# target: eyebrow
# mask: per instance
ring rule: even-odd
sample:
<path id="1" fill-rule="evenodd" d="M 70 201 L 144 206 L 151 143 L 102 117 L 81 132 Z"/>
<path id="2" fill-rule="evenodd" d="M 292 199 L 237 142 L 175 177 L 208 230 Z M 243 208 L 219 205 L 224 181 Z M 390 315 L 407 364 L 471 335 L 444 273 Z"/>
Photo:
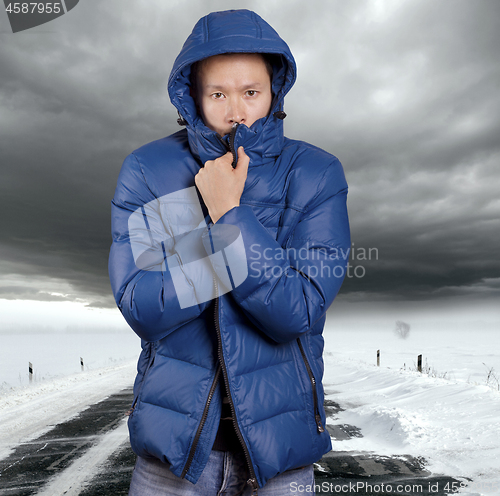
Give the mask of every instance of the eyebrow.
<path id="1" fill-rule="evenodd" d="M 264 86 L 262 84 L 257 82 L 253 82 L 253 83 L 246 84 L 237 89 L 241 90 L 253 88 Z M 224 86 L 219 84 L 208 84 L 204 85 L 204 88 L 209 90 L 216 89 L 224 89 Z"/>

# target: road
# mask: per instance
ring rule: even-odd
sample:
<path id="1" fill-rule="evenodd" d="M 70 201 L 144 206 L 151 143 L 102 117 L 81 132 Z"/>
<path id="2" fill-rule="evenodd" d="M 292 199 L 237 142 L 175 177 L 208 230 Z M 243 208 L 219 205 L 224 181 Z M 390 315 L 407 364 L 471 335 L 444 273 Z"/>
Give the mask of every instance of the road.
<path id="1" fill-rule="evenodd" d="M 129 447 L 125 413 L 132 402 L 132 389 L 125 389 L 83 411 L 77 416 L 56 426 L 38 439 L 18 446 L 9 456 L 0 461 L 0 495 L 19 496 L 35 495 L 40 496 L 114 496 L 127 495 L 129 483 L 136 457 Z M 430 474 L 425 468 L 425 460 L 409 456 L 385 457 L 369 453 L 344 452 L 335 450 L 335 441 L 355 436 L 362 437 L 362 433 L 356 426 L 333 424 L 328 427 L 334 446 L 334 450 L 327 454 L 315 465 L 316 491 L 318 495 L 329 495 L 348 494 L 385 496 L 446 495 L 461 482 L 455 479 Z M 328 399 L 325 403 L 326 414 L 334 421 L 341 407 Z M 300 494 L 299 487 L 296 494 Z"/>

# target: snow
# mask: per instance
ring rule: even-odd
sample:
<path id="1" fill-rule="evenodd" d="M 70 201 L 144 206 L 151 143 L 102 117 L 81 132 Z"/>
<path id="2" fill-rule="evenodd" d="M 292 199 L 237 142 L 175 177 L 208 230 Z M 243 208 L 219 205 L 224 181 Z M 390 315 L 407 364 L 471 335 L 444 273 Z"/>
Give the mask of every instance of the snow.
<path id="1" fill-rule="evenodd" d="M 487 383 L 487 372 L 492 369 L 495 378 L 500 370 L 500 337 L 490 329 L 455 332 L 412 329 L 408 340 L 399 339 L 392 332 L 339 330 L 331 325 L 325 330 L 325 374 L 324 381 L 326 398 L 337 402 L 344 409 L 327 422 L 334 424 L 350 424 L 360 428 L 362 436 L 334 442 L 334 449 L 341 451 L 368 452 L 382 456 L 410 455 L 425 458 L 432 473 L 473 481 L 462 494 L 491 496 L 500 494 L 500 394 L 494 378 Z M 126 387 L 132 387 L 138 351 L 133 359 L 110 366 L 62 376 L 11 389 L 3 389 L 0 405 L 0 458 L 6 457 L 17 444 L 36 438 L 56 424 L 74 416 L 87 407 Z M 431 375 L 419 373 L 412 369 L 420 352 L 431 369 Z M 120 433 L 102 440 L 108 451 L 122 442 L 125 431 L 123 427 Z M 376 366 L 376 350 L 381 349 L 381 367 Z M 117 356 L 126 356 L 116 339 Z M 94 470 L 93 457 L 89 455 L 89 465 Z M 89 335 L 88 340 L 95 342 L 95 335 Z"/>
<path id="2" fill-rule="evenodd" d="M 487 373 L 483 363 L 486 359 L 498 371 L 499 356 L 498 337 L 492 334 L 482 335 L 479 331 L 470 336 L 468 332 L 458 336 L 454 334 L 430 332 L 413 333 L 410 340 L 402 340 L 389 333 L 331 331 L 326 333 L 325 370 L 324 382 L 326 398 L 335 401 L 344 409 L 334 418 L 327 421 L 333 424 L 350 424 L 360 428 L 363 437 L 334 442 L 334 449 L 342 451 L 367 451 L 386 456 L 407 454 L 426 458 L 430 472 L 460 478 L 468 478 L 473 480 L 463 494 L 500 495 L 500 394 L 496 381 L 487 385 Z M 408 369 L 411 357 L 415 358 L 420 351 L 429 356 L 438 369 L 437 378 Z M 376 367 L 376 349 L 381 349 L 382 364 L 390 365 Z M 467 366 L 463 368 L 465 356 Z M 445 374 L 447 378 L 438 377 Z"/>
<path id="3" fill-rule="evenodd" d="M 28 372 L 28 362 L 33 363 L 34 381 L 39 382 L 73 374 L 81 370 L 80 357 L 83 358 L 85 371 L 93 370 L 107 366 L 115 365 L 135 359 L 140 351 L 140 340 L 130 329 L 126 332 L 85 332 L 81 330 L 72 332 L 16 332 L 0 333 L 0 394 L 14 387 L 28 385 L 29 381 Z"/>
<path id="4" fill-rule="evenodd" d="M 136 360 L 116 366 L 103 368 L 33 384 L 29 386 L 14 389 L 2 394 L 0 405 L 0 459 L 5 458 L 16 445 L 35 439 L 51 429 L 53 425 L 63 422 L 73 417 L 86 408 L 125 388 L 132 386 L 135 377 L 136 367 Z"/>
<path id="5" fill-rule="evenodd" d="M 78 496 L 90 480 L 98 473 L 100 468 L 113 453 L 122 445 L 128 441 L 128 430 L 125 418 L 120 423 L 118 427 L 114 429 L 102 436 L 97 444 L 93 446 L 80 457 L 73 461 L 70 466 L 60 473 L 36 494 L 36 496 L 52 496 L 56 495 L 73 496 Z"/>

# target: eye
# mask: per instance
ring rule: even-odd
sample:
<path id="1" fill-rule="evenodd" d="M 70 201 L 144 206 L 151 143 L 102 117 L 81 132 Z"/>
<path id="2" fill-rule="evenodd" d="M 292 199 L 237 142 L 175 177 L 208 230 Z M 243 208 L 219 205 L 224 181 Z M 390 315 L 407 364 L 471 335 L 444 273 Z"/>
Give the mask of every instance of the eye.
<path id="1" fill-rule="evenodd" d="M 214 99 L 222 99 L 224 96 L 224 94 L 220 92 L 216 92 L 211 95 Z"/>
<path id="2" fill-rule="evenodd" d="M 255 90 L 247 90 L 246 92 L 247 96 L 252 97 L 256 95 L 257 93 L 257 91 Z"/>

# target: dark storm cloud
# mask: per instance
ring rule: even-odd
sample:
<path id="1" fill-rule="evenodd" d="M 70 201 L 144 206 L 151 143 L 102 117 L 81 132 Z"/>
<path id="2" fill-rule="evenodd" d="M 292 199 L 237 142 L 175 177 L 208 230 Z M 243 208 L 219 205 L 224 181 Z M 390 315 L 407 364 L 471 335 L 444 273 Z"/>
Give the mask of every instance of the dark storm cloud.
<path id="1" fill-rule="evenodd" d="M 177 130 L 165 89 L 171 62 L 166 62 L 163 53 L 172 40 L 158 29 L 156 39 L 152 35 L 145 44 L 141 39 L 145 29 L 158 25 L 150 11 L 141 29 L 133 24 L 141 17 L 138 12 L 130 16 L 109 4 L 87 2 L 63 19 L 68 24 L 54 25 L 54 33 L 2 35 L 0 76 L 1 90 L 2 193 L 0 203 L 3 212 L 0 236 L 3 260 L 8 262 L 24 275 L 55 277 L 74 285 L 74 293 L 95 293 L 94 300 L 106 298 L 108 305 L 113 305 L 107 274 L 107 254 L 110 242 L 109 209 L 119 168 L 124 157 L 137 146 Z M 180 48 L 181 40 L 176 40 L 176 49 Z"/>
<path id="2" fill-rule="evenodd" d="M 497 295 L 500 203 L 498 199 L 500 144 L 500 71 L 496 53 L 500 40 L 500 9 L 497 1 L 444 0 L 440 2 L 319 1 L 306 10 L 303 2 L 233 2 L 230 7 L 254 9 L 274 26 L 290 46 L 298 61 L 298 82 L 286 100 L 286 134 L 315 143 L 340 157 L 350 186 L 349 205 L 354 247 L 378 248 L 378 259 L 351 261 L 366 268 L 365 277 L 348 279 L 342 291 L 368 298 L 422 298 L 454 294 Z M 227 2 L 132 2 L 83 0 L 69 14 L 30 32 L 9 34 L 4 11 L 0 16 L 0 122 L 2 227 L 0 234 L 2 298 L 86 299 L 92 306 L 114 306 L 107 276 L 107 258 L 110 241 L 110 203 L 121 163 L 128 153 L 142 144 L 178 131 L 175 112 L 168 99 L 166 84 L 173 61 L 197 19 L 212 10 L 228 9 Z"/>
<path id="3" fill-rule="evenodd" d="M 486 281 L 500 277 L 500 266 L 497 253 L 500 240 L 499 164 L 500 160 L 500 69 L 497 53 L 500 37 L 500 5 L 494 2 L 374 2 L 347 3 L 331 16 L 312 18 L 312 14 L 302 17 L 298 32 L 315 23 L 314 33 L 331 32 L 328 44 L 320 43 L 297 50 L 303 59 L 302 70 L 317 76 L 300 79 L 296 89 L 314 112 L 304 113 L 296 93 L 289 98 L 287 109 L 291 115 L 301 114 L 302 129 L 294 126 L 291 134 L 312 141 L 337 155 L 344 164 L 350 188 L 349 209 L 355 246 L 378 247 L 378 260 L 351 262 L 366 267 L 366 274 L 362 279 L 348 278 L 342 292 L 356 291 L 401 298 L 430 298 L 447 294 L 499 295 Z M 319 76 L 314 51 L 320 50 Z M 317 107 L 318 96 L 331 104 Z"/>

